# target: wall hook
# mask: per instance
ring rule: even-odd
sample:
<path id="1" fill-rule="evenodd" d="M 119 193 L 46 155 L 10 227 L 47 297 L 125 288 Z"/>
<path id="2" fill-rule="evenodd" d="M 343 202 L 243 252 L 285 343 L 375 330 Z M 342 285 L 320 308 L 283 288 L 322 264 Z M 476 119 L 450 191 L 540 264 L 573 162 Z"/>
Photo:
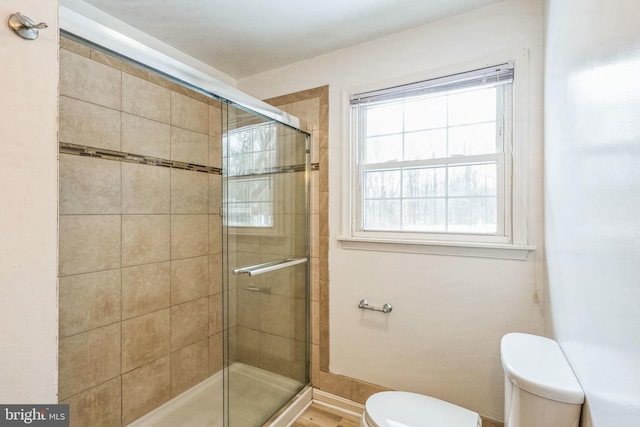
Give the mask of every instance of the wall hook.
<path id="1" fill-rule="evenodd" d="M 37 24 L 32 20 L 28 17 L 18 12 L 9 16 L 8 24 L 12 31 L 22 38 L 28 40 L 34 40 L 38 37 L 40 29 L 44 29 L 48 27 L 47 23 L 42 22 Z"/>

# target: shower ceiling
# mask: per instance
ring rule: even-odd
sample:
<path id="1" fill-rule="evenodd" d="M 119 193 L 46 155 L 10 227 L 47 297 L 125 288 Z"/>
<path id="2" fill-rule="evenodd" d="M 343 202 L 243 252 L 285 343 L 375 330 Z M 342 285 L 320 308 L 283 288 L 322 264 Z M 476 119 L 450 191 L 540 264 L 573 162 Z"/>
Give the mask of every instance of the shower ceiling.
<path id="1" fill-rule="evenodd" d="M 238 79 L 306 59 L 398 31 L 478 8 L 502 0 L 178 0 L 86 0 L 85 2 L 128 24 L 221 71 L 234 79 Z M 73 9 L 83 5 L 81 0 L 61 0 L 60 4 Z"/>

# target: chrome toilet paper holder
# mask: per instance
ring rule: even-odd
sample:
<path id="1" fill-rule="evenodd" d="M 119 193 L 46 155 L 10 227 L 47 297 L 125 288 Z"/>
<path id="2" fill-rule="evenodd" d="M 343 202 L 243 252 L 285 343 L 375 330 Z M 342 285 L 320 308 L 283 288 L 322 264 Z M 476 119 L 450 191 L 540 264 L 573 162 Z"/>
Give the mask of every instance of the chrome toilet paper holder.
<path id="1" fill-rule="evenodd" d="M 382 308 L 369 305 L 367 299 L 363 299 L 358 303 L 358 308 L 367 310 L 378 311 L 387 314 L 391 312 L 393 308 L 391 304 L 387 303 L 386 303 L 381 307 Z"/>

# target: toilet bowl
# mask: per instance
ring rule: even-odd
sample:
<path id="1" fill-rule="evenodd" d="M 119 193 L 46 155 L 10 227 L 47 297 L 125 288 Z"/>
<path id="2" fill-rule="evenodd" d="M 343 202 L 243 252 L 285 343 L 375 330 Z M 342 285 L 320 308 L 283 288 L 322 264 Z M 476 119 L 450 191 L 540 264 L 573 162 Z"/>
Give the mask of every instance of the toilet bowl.
<path id="1" fill-rule="evenodd" d="M 502 338 L 500 350 L 501 360 L 505 375 L 505 427 L 578 427 L 584 394 L 558 344 L 554 341 L 547 338 L 521 333 L 510 333 Z M 375 393 L 367 399 L 359 427 L 481 427 L 482 423 L 479 414 L 450 403 L 427 396 L 414 393 L 397 391 Z"/>
<path id="2" fill-rule="evenodd" d="M 500 351 L 505 381 L 505 427 L 577 427 L 579 424 L 582 404 L 584 400 L 584 393 L 561 349 L 556 341 L 543 337 L 521 333 L 509 333 L 502 338 Z"/>
<path id="3" fill-rule="evenodd" d="M 450 403 L 424 395 L 414 393 L 398 391 L 387 391 L 374 394 L 367 399 L 364 412 L 361 419 L 360 427 L 423 427 L 427 426 L 448 427 L 481 427 L 481 420 L 478 414 Z"/>

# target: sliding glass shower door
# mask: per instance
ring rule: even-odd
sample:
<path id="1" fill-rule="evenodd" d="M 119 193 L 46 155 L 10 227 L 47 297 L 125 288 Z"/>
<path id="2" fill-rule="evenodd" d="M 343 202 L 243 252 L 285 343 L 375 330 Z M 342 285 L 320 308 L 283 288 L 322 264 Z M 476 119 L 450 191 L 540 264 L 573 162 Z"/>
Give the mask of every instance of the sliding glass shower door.
<path id="1" fill-rule="evenodd" d="M 309 287 L 308 134 L 242 109 L 232 103 L 222 103 L 223 206 L 223 284 L 225 345 L 224 350 L 225 425 L 234 427 L 259 426 L 267 421 L 309 381 Z"/>

